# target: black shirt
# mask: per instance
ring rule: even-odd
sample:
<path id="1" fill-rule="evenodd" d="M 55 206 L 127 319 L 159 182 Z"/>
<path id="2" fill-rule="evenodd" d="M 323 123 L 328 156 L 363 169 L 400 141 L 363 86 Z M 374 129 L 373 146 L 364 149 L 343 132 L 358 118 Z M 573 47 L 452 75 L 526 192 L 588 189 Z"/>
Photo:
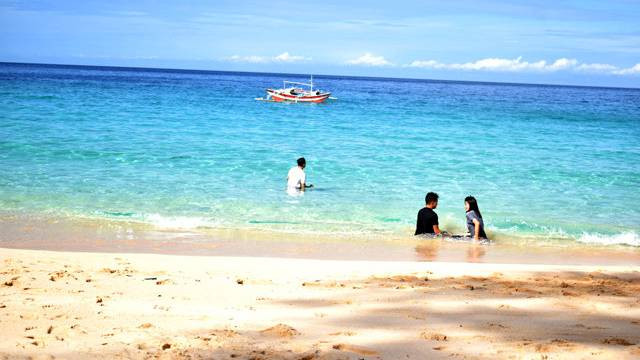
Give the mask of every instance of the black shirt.
<path id="1" fill-rule="evenodd" d="M 431 209 L 426 207 L 421 209 L 418 213 L 417 217 L 417 221 L 415 235 L 424 234 L 435 234 L 433 227 L 435 225 L 439 225 L 438 221 L 438 217 L 436 213 Z"/>

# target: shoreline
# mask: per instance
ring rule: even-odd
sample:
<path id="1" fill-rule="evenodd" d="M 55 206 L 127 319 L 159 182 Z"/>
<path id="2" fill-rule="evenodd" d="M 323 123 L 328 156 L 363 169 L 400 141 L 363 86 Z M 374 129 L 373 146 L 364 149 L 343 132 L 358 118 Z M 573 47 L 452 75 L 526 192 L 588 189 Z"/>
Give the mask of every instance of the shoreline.
<path id="1" fill-rule="evenodd" d="M 73 358 L 152 358 L 329 359 L 464 358 L 526 357 L 631 359 L 640 355 L 640 267 L 634 266 L 505 264 L 397 261 L 316 260 L 291 258 L 60 252 L 0 248 L 0 320 L 0 356 L 15 358 L 34 356 Z"/>
<path id="2" fill-rule="evenodd" d="M 594 265 L 640 265 L 640 248 L 620 245 L 611 246 L 583 244 L 540 243 L 535 241 L 524 241 L 520 243 L 505 241 L 495 241 L 488 245 L 437 238 L 385 236 L 360 237 L 346 236 L 330 236 L 322 234 L 294 234 L 271 231 L 238 229 L 208 229 L 204 231 L 161 229 L 145 224 L 113 221 L 77 220 L 53 218 L 0 217 L 0 226 L 3 230 L 0 236 L 0 247 L 8 248 L 56 251 L 180 255 L 203 256 L 277 257 L 306 259 L 363 261 L 468 262 L 539 264 Z"/>

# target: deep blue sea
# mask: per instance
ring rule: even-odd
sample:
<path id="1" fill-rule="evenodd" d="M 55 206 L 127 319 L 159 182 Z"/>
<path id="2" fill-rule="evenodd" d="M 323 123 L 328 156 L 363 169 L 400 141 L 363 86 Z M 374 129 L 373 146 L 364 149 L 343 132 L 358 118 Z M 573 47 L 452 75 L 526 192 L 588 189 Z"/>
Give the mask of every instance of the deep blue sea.
<path id="1" fill-rule="evenodd" d="M 295 75 L 5 64 L 0 64 L 0 216 L 25 216 L 139 222 L 163 229 L 229 229 L 359 238 L 412 237 L 417 212 L 423 205 L 426 191 L 438 192 L 440 227 L 454 233 L 465 232 L 464 196 L 476 196 L 490 237 L 498 241 L 526 241 L 640 245 L 640 89 L 598 88 L 319 76 L 314 76 L 315 85 L 339 98 L 323 104 L 285 104 L 254 101 L 269 87 L 280 87 L 283 80 L 306 81 L 305 76 Z M 294 198 L 285 191 L 287 172 L 299 156 L 307 157 L 307 178 L 317 188 Z"/>

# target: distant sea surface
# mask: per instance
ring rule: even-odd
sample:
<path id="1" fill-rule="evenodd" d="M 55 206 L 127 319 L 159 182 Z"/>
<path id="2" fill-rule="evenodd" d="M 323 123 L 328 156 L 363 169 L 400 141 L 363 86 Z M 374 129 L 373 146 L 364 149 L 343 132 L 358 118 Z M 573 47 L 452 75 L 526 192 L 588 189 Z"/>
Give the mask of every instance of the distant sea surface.
<path id="1" fill-rule="evenodd" d="M 227 229 L 346 238 L 412 237 L 417 212 L 424 204 L 425 193 L 433 190 L 441 195 L 438 209 L 441 228 L 456 233 L 465 232 L 464 196 L 476 196 L 489 234 L 496 241 L 640 246 L 640 90 L 321 76 L 313 77 L 317 86 L 339 98 L 321 105 L 256 102 L 267 87 L 281 87 L 282 80 L 307 81 L 305 77 L 293 75 L 10 64 L 0 64 L 0 216 L 63 218 L 67 221 L 81 220 L 138 222 L 162 229 Z M 307 157 L 307 179 L 317 187 L 296 198 L 285 192 L 286 174 L 299 156 Z"/>

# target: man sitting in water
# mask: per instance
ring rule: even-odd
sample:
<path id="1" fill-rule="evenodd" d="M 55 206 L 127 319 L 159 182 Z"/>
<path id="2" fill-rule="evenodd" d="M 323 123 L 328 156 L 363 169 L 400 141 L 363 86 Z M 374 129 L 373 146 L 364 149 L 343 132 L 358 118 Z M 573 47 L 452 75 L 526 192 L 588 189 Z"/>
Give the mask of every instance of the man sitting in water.
<path id="1" fill-rule="evenodd" d="M 417 217 L 417 222 L 416 226 L 415 235 L 426 234 L 430 234 L 437 235 L 441 234 L 439 227 L 438 216 L 434 211 L 438 204 L 438 194 L 433 192 L 428 192 L 425 198 L 426 206 L 419 211 Z"/>
<path id="2" fill-rule="evenodd" d="M 297 159 L 297 166 L 292 167 L 288 172 L 287 181 L 287 189 L 289 192 L 294 191 L 303 191 L 307 188 L 313 187 L 313 184 L 306 184 L 306 175 L 304 171 L 306 165 L 306 161 L 304 157 L 300 157 L 302 158 Z"/>

